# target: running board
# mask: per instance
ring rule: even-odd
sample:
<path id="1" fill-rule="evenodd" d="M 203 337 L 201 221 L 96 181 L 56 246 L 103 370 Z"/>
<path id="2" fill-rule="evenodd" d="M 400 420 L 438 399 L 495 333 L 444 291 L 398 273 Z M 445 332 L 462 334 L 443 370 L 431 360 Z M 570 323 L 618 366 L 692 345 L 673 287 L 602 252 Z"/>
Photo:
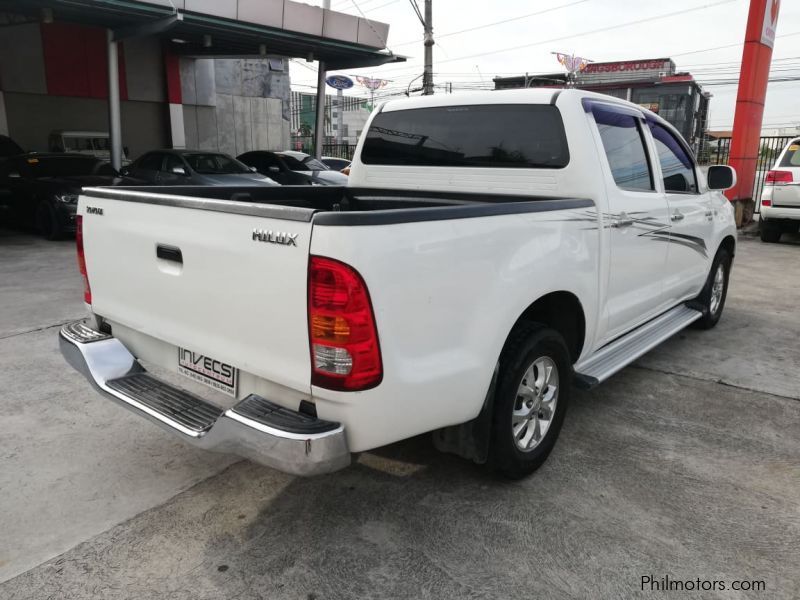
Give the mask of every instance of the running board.
<path id="1" fill-rule="evenodd" d="M 684 305 L 680 305 L 659 316 L 600 349 L 592 355 L 575 365 L 575 384 L 583 388 L 591 388 L 605 380 L 702 316 L 701 312 Z"/>

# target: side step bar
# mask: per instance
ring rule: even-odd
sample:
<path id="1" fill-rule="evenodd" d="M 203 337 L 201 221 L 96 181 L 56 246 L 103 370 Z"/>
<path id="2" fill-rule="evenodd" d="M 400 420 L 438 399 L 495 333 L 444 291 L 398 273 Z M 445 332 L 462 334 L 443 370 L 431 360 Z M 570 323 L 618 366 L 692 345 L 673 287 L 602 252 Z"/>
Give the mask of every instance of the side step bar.
<path id="1" fill-rule="evenodd" d="M 602 382 L 702 316 L 701 312 L 681 304 L 603 347 L 592 355 L 575 365 L 575 382 L 579 387 L 590 388 Z"/>
<path id="2" fill-rule="evenodd" d="M 225 410 L 191 393 L 151 376 L 118 339 L 90 328 L 80 321 L 63 326 L 59 335 L 60 349 L 68 363 L 85 376 L 95 389 L 114 402 L 151 421 L 187 442 L 207 450 L 236 454 L 288 473 L 299 475 L 313 475 L 333 472 L 349 465 L 351 459 L 342 425 L 288 409 L 252 393 L 230 409 Z"/>

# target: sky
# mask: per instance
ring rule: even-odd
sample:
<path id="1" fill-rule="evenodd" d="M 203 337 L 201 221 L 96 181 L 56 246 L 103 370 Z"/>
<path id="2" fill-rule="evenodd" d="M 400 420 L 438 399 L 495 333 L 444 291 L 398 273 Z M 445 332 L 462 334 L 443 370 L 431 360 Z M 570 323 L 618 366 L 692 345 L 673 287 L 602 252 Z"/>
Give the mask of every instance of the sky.
<path id="1" fill-rule="evenodd" d="M 709 129 L 719 130 L 732 128 L 737 86 L 749 0 L 537 0 L 433 0 L 434 46 L 434 80 L 437 93 L 444 93 L 444 84 L 452 83 L 454 92 L 484 86 L 491 89 L 494 76 L 557 72 L 563 69 L 551 52 L 574 54 L 596 62 L 671 57 L 680 71 L 690 71 L 712 96 L 710 108 Z M 398 93 L 419 86 L 423 62 L 422 26 L 409 0 L 332 0 L 332 9 L 390 24 L 387 45 L 392 52 L 409 57 L 406 63 L 337 72 L 351 76 L 368 76 L 389 80 L 377 97 Z M 764 129 L 800 126 L 800 1 L 782 0 L 774 50 L 772 77 L 799 79 L 769 83 L 764 120 Z M 296 91 L 314 91 L 317 64 L 294 59 L 290 65 L 293 87 Z M 364 88 L 356 86 L 352 95 L 369 96 Z M 311 4 L 322 5 L 321 0 L 310 0 Z M 422 11 L 424 0 L 417 0 Z"/>

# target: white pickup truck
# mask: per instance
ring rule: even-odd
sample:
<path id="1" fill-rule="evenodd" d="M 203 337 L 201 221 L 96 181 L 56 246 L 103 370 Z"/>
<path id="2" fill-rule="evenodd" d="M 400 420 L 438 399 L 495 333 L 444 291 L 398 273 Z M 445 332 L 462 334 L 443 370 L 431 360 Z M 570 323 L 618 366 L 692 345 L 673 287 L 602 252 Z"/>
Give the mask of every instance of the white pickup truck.
<path id="1" fill-rule="evenodd" d="M 386 102 L 374 112 L 357 147 L 348 188 L 86 188 L 79 200 L 78 253 L 89 317 L 60 330 L 62 354 L 103 395 L 201 448 L 238 454 L 288 472 L 309 476 L 346 467 L 354 454 L 433 430 L 438 447 L 491 466 L 509 477 L 522 477 L 539 467 L 553 448 L 568 406 L 572 384 L 591 388 L 686 326 L 714 327 L 723 309 L 736 240 L 732 210 L 720 190 L 733 186 L 736 174 L 728 167 L 713 167 L 702 175 L 685 143 L 668 123 L 637 105 L 582 91 L 521 90 L 419 98 Z"/>

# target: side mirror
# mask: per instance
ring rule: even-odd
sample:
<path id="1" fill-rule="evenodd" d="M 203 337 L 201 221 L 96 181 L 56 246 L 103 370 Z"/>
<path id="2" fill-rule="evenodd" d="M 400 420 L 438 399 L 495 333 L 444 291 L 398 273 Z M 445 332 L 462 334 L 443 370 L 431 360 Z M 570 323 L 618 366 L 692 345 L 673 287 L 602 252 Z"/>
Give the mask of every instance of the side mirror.
<path id="1" fill-rule="evenodd" d="M 708 168 L 707 179 L 709 189 L 723 191 L 733 188 L 737 182 L 737 176 L 734 168 L 724 165 L 715 165 Z"/>
<path id="2" fill-rule="evenodd" d="M 185 168 L 181 166 L 176 166 L 171 169 L 171 173 L 182 176 L 186 176 L 187 174 Z"/>

